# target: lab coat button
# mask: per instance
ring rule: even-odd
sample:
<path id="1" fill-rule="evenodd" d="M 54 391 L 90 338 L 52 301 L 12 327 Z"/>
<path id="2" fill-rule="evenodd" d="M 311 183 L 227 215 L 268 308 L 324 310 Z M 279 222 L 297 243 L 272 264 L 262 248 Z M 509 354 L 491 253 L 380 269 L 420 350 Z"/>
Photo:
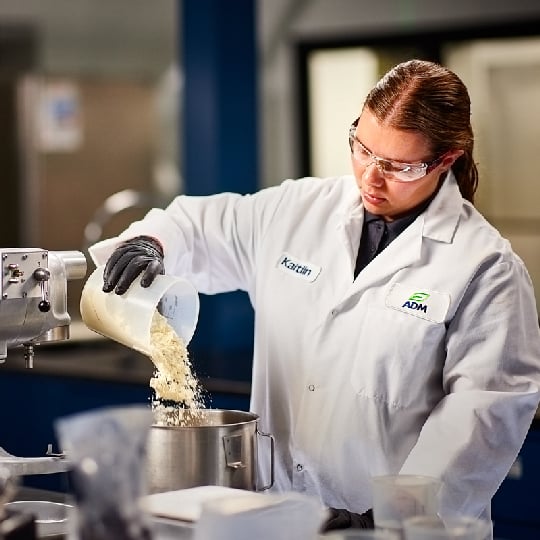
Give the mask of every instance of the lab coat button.
<path id="1" fill-rule="evenodd" d="M 308 386 L 308 390 L 312 392 L 315 390 L 315 386 L 312 384 L 311 384 Z"/>
<path id="2" fill-rule="evenodd" d="M 303 465 L 301 464 L 297 464 L 296 468 L 298 472 L 301 472 L 303 469 Z"/>

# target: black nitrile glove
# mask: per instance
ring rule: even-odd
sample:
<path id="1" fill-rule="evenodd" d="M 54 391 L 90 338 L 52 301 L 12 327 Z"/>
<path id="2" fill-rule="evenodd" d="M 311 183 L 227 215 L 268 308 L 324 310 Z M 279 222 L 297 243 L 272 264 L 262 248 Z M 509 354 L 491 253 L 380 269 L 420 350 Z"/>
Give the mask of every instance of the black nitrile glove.
<path id="1" fill-rule="evenodd" d="M 141 287 L 149 287 L 158 274 L 164 274 L 163 250 L 161 246 L 155 239 L 145 236 L 140 236 L 124 242 L 114 251 L 105 266 L 103 292 L 110 292 L 114 289 L 116 294 L 121 295 L 125 293 L 129 287 L 141 272 L 144 272 L 141 281 Z"/>
<path id="2" fill-rule="evenodd" d="M 373 511 L 370 509 L 361 514 L 354 513 L 344 509 L 329 508 L 330 515 L 323 527 L 321 532 L 326 532 L 332 530 L 352 528 L 359 529 L 374 529 Z"/>

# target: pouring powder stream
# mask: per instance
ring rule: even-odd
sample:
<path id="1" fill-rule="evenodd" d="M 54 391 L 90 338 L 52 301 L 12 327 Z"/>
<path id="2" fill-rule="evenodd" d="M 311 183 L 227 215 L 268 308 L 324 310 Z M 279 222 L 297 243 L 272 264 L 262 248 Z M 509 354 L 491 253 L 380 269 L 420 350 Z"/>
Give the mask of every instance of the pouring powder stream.
<path id="1" fill-rule="evenodd" d="M 160 425 L 174 426 L 185 422 L 187 416 L 179 413 L 180 407 L 192 410 L 194 414 L 204 408 L 202 390 L 198 381 L 192 373 L 192 368 L 185 343 L 176 333 L 165 317 L 156 310 L 153 317 L 150 333 L 151 337 L 151 358 L 156 370 L 150 381 L 150 387 L 155 391 L 155 398 L 152 403 L 156 423 Z M 168 406 L 163 402 L 176 402 L 178 406 Z M 181 409 L 184 414 L 185 409 Z"/>

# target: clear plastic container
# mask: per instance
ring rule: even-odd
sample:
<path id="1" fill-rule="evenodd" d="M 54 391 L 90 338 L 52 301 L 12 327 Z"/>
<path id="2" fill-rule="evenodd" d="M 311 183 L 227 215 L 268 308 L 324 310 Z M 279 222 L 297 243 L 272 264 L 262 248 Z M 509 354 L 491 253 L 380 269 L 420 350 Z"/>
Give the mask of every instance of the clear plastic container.
<path id="1" fill-rule="evenodd" d="M 375 524 L 377 528 L 393 531 L 401 535 L 404 520 L 411 517 L 421 515 L 436 516 L 439 510 L 439 499 L 438 494 L 442 483 L 438 479 L 426 476 L 416 475 L 385 475 L 372 478 L 373 488 L 373 512 Z"/>
<path id="2" fill-rule="evenodd" d="M 152 412 L 147 406 L 135 404 L 103 408 L 78 413 L 57 419 L 54 423 L 56 435 L 71 464 L 70 475 L 70 487 L 74 502 L 69 530 L 69 539 L 116 540 L 151 540 L 148 515 L 140 508 L 140 498 L 146 494 L 146 476 L 144 470 L 144 463 L 147 437 L 152 421 Z"/>
<path id="3" fill-rule="evenodd" d="M 140 286 L 140 275 L 123 295 L 102 292 L 104 266 L 99 266 L 90 276 L 86 282 L 81 295 L 80 309 L 83 322 L 92 330 L 147 355 L 150 355 L 150 330 L 153 316 L 156 309 L 165 317 L 186 345 L 190 342 L 197 324 L 199 311 L 199 299 L 197 291 L 188 280 L 168 275 L 158 275 L 150 287 L 144 288 Z"/>

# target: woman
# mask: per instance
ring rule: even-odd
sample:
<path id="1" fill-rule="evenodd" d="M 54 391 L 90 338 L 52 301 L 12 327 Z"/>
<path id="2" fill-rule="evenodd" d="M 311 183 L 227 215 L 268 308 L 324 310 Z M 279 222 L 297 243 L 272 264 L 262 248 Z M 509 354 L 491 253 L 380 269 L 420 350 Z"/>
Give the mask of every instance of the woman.
<path id="1" fill-rule="evenodd" d="M 106 262 L 104 291 L 122 294 L 141 271 L 144 287 L 160 272 L 185 276 L 203 293 L 211 294 L 239 289 L 247 291 L 256 313 L 251 410 L 260 415 L 261 428 L 276 438 L 275 490 L 296 490 L 316 496 L 334 510 L 328 528 L 371 525 L 371 476 L 410 473 L 439 477 L 443 482 L 440 514 L 489 517 L 490 501 L 519 452 L 539 402 L 540 337 L 533 290 L 525 267 L 509 245 L 472 205 L 477 183 L 468 93 L 462 81 L 448 69 L 429 62 L 414 60 L 395 66 L 370 92 L 349 134 L 354 176 L 292 180 L 252 195 L 219 194 L 207 197 L 178 196 L 166 210 L 155 209 L 116 238 L 99 243 L 90 251 L 98 263 Z"/>

